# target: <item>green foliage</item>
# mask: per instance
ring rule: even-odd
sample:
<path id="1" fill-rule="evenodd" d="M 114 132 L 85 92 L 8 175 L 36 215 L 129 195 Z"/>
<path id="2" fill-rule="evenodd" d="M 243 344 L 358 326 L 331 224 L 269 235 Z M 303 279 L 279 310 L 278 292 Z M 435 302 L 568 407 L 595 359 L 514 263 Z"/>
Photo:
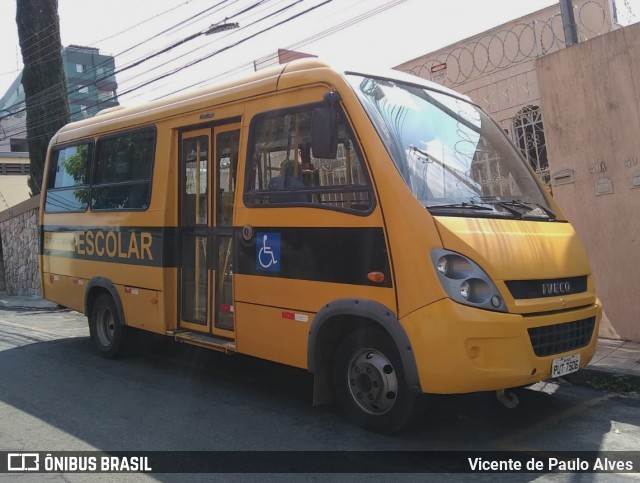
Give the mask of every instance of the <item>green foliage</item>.
<path id="1" fill-rule="evenodd" d="M 62 165 L 65 171 L 72 176 L 76 185 L 85 185 L 85 178 L 88 161 L 88 145 L 80 145 L 76 147 L 76 153 L 62 161 Z"/>
<path id="2" fill-rule="evenodd" d="M 73 177 L 75 186 L 81 186 L 87 184 L 86 175 L 88 163 L 89 151 L 89 145 L 84 144 L 76 147 L 75 153 L 62 161 L 62 168 Z M 88 189 L 78 189 L 74 191 L 74 195 L 80 206 L 86 206 L 88 203 Z"/>
<path id="3" fill-rule="evenodd" d="M 612 374 L 608 376 L 595 376 L 587 381 L 588 384 L 596 389 L 614 392 L 625 393 L 637 391 L 640 391 L 640 386 L 631 379 L 626 374 Z"/>

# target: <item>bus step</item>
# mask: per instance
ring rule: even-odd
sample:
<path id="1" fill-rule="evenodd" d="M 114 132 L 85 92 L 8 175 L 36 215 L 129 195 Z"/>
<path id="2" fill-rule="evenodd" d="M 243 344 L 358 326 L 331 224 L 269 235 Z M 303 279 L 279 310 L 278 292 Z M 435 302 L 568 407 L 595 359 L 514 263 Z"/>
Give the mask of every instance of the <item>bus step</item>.
<path id="1" fill-rule="evenodd" d="M 222 352 L 226 354 L 235 354 L 236 350 L 234 341 L 202 333 L 185 331 L 173 333 L 176 341 Z"/>

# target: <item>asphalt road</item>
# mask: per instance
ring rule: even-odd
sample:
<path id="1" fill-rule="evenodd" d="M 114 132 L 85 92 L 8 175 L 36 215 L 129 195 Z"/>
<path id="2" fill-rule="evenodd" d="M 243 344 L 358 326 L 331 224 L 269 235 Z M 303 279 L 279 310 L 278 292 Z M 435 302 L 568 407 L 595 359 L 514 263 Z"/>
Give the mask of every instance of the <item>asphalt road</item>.
<path id="1" fill-rule="evenodd" d="M 412 429 L 395 436 L 372 434 L 349 424 L 335 406 L 311 407 L 312 379 L 306 372 L 246 357 L 230 356 L 175 343 L 162 337 L 142 337 L 133 354 L 116 361 L 102 359 L 91 347 L 85 318 L 75 312 L 0 310 L 0 451 L 53 451 L 76 450 L 122 451 L 444 451 L 534 451 L 538 454 L 562 450 L 591 451 L 640 451 L 640 397 L 636 394 L 619 394 L 566 383 L 545 383 L 520 392 L 520 406 L 510 410 L 498 405 L 493 394 L 425 397 L 424 414 Z M 640 478 L 638 474 L 525 474 L 495 475 L 487 474 L 427 475 L 358 474 L 347 477 L 337 474 L 268 475 L 270 481 L 379 481 L 428 479 L 446 481 L 628 481 Z M 19 481 L 206 481 L 265 481 L 265 475 L 251 474 L 219 475 L 182 475 L 168 474 L 130 475 L 61 473 L 42 475 L 20 475 Z M 16 475 L 0 475 L 1 480 L 17 481 Z"/>

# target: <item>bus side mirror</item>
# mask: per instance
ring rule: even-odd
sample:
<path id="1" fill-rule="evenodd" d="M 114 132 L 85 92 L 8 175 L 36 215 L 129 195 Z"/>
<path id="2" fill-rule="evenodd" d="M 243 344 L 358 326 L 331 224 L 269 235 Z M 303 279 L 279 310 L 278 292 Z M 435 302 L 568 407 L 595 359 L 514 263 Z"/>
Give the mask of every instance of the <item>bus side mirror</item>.
<path id="1" fill-rule="evenodd" d="M 337 105 L 339 98 L 336 92 L 331 92 L 324 95 L 324 102 L 328 107 L 317 108 L 313 110 L 311 144 L 313 156 L 317 158 L 329 159 L 333 159 L 337 157 L 338 135 L 338 114 Z"/>

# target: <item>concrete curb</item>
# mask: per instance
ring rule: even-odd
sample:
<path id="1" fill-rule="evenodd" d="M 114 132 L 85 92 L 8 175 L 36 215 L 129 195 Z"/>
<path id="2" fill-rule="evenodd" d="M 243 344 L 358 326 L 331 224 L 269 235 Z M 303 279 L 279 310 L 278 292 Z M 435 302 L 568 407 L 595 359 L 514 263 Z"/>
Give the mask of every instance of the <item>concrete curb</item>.
<path id="1" fill-rule="evenodd" d="M 640 392 L 640 374 L 615 372 L 588 366 L 576 372 L 562 377 L 567 381 L 575 385 L 581 385 L 593 387 L 598 389 L 621 393 L 636 392 Z"/>
<path id="2" fill-rule="evenodd" d="M 0 295 L 0 309 L 14 309 L 37 310 L 55 310 L 59 309 L 58 305 L 52 302 L 35 295 L 31 296 L 4 296 Z"/>

